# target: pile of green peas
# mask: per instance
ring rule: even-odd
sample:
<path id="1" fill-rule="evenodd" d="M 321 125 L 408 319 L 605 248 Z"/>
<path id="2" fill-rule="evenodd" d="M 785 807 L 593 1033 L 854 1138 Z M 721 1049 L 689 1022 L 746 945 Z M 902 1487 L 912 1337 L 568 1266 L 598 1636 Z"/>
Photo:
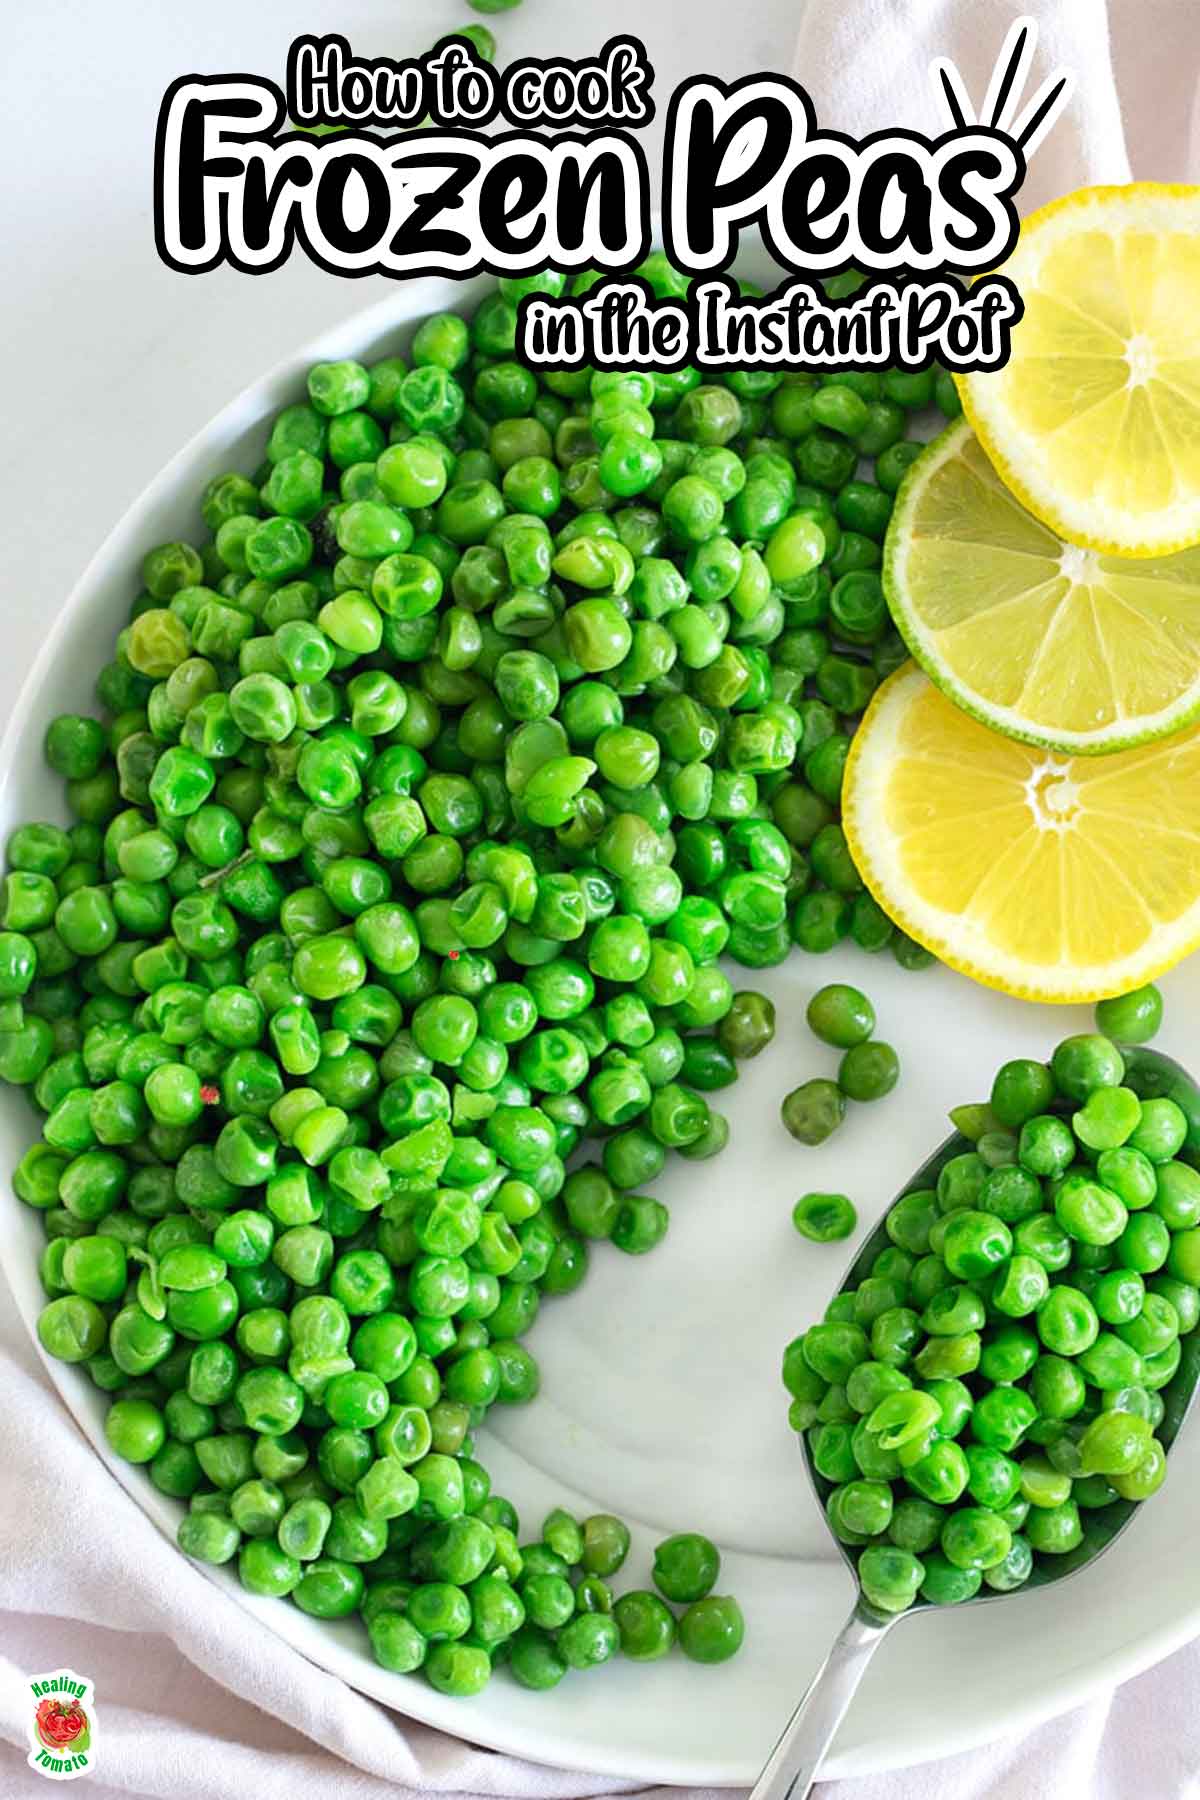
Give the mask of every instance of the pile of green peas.
<path id="1" fill-rule="evenodd" d="M 25 1089 L 41 1124 L 13 1184 L 44 1221 L 42 1344 L 110 1394 L 109 1442 L 185 1506 L 183 1548 L 320 1617 L 403 1615 L 371 1635 L 380 1660 L 417 1666 L 444 1692 L 473 1693 L 525 1632 L 516 1517 L 473 1453 L 488 1408 L 532 1400 L 540 1375 L 525 1340 L 543 1299 L 575 1290 L 597 1241 L 640 1255 L 663 1240 L 668 1210 L 647 1190 L 670 1156 L 713 1156 L 729 1133 L 710 1100 L 774 1035 L 771 1002 L 730 983 L 721 956 L 753 970 L 848 938 L 916 968 L 926 961 L 861 890 L 837 817 L 845 748 L 875 685 L 904 655 L 884 606 L 878 565 L 893 494 L 919 446 L 905 438 L 913 412 L 953 394 L 938 374 L 532 373 L 513 358 L 517 300 L 551 276 L 502 283 L 467 319 L 441 312 L 419 325 L 407 356 L 320 364 L 271 425 L 258 469 L 217 474 L 199 498 L 205 536 L 152 548 L 113 657 L 96 681 L 100 717 L 60 716 L 45 737 L 72 824 L 31 823 L 11 833 L 0 897 L 0 1077 Z M 711 1593 L 682 1642 L 738 1633 Z M 679 292 L 681 278 L 657 255 L 641 271 L 659 292 Z"/>
<path id="2" fill-rule="evenodd" d="M 844 1120 L 848 1100 L 864 1104 L 885 1097 L 895 1086 L 899 1077 L 899 1060 L 894 1047 L 873 1037 L 876 1020 L 872 1003 L 859 989 L 840 982 L 821 987 L 811 998 L 806 1013 L 807 1022 L 816 1038 L 843 1051 L 836 1080 L 817 1077 L 804 1082 L 785 1096 L 780 1113 L 786 1129 L 795 1140 L 811 1146 L 824 1142 Z M 854 1223 L 852 1211 L 844 1230 L 825 1231 L 822 1238 L 847 1236 Z M 840 1218 L 844 1224 L 847 1216 L 843 1207 Z"/>
<path id="3" fill-rule="evenodd" d="M 1152 1495 L 1165 1477 L 1165 1451 L 1155 1433 L 1165 1414 L 1162 1393 L 1181 1365 L 1182 1341 L 1200 1322 L 1200 1179 L 1195 1122 L 1171 1097 L 1140 1098 L 1125 1082 L 1126 1064 L 1114 1041 L 1098 1033 L 1064 1039 L 1047 1064 L 1020 1058 L 999 1069 L 988 1103 L 953 1114 L 975 1146 L 944 1161 L 934 1186 L 904 1194 L 886 1218 L 890 1246 L 877 1254 L 865 1278 L 835 1297 L 822 1320 L 787 1346 L 782 1367 L 793 1427 L 805 1434 L 834 1535 L 855 1552 L 862 1594 L 880 1612 L 970 1600 L 982 1587 L 1007 1592 L 1027 1581 L 1037 1558 L 1067 1555 L 1084 1543 L 1087 1514 Z M 1162 1003 L 1142 992 L 1102 1005 L 1101 1016 L 1129 1026 L 1142 1041 L 1156 1028 Z"/>

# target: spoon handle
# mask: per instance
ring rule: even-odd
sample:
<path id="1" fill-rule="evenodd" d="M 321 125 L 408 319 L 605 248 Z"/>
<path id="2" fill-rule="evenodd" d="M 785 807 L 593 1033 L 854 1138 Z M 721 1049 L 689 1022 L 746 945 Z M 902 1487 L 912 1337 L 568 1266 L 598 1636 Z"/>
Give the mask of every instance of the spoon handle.
<path id="1" fill-rule="evenodd" d="M 848 1708 L 873 1653 L 892 1622 L 874 1622 L 863 1617 L 856 1608 L 849 1617 L 774 1748 L 750 1796 L 750 1800 L 801 1800 L 809 1793 L 822 1760 Z"/>

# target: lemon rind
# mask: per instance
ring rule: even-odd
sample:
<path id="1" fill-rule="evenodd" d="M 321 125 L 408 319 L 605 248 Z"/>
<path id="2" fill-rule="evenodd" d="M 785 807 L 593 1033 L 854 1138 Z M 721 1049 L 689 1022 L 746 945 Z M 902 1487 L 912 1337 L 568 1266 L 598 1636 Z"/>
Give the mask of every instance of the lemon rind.
<path id="1" fill-rule="evenodd" d="M 1172 554 L 1200 542 L 1200 492 L 1192 501 L 1171 507 L 1160 535 L 1148 537 L 1144 518 L 1137 528 L 1118 529 L 1119 515 L 1110 507 L 1085 505 L 1065 500 L 1049 481 L 1033 481 L 1027 456 L 1021 455 L 1029 436 L 1006 429 L 1004 414 L 988 402 L 988 372 L 954 376 L 966 416 L 998 473 L 1031 513 L 1071 545 L 1138 560 Z M 1140 182 L 1123 185 L 1081 188 L 1036 210 L 1023 222 L 1021 237 L 1005 269 L 1020 291 L 1022 252 L 1035 250 L 1037 239 L 1064 217 L 1092 210 L 1121 208 L 1144 218 L 1161 206 L 1173 212 L 1176 202 L 1191 203 L 1196 209 L 1191 228 L 1200 234 L 1200 186 L 1191 184 Z"/>
<path id="2" fill-rule="evenodd" d="M 973 430 L 969 419 L 954 420 L 929 443 L 904 477 L 897 493 L 885 544 L 881 574 L 891 615 L 910 653 L 940 689 L 971 717 L 1010 739 L 1061 753 L 1096 756 L 1136 747 L 1177 732 L 1200 717 L 1200 654 L 1196 681 L 1172 703 L 1156 712 L 1123 718 L 1119 724 L 1089 732 L 1053 731 L 1033 722 L 1014 709 L 990 703 L 968 686 L 936 650 L 919 615 L 910 603 L 904 565 L 908 544 L 908 527 L 914 513 L 916 497 L 928 480 L 934 464 L 949 460 Z"/>
<path id="3" fill-rule="evenodd" d="M 844 776 L 842 824 L 853 859 L 869 892 L 903 931 L 953 969 L 990 988 L 1024 1000 L 1057 1004 L 1078 1004 L 1122 994 L 1160 976 L 1200 946 L 1200 896 L 1180 918 L 1148 933 L 1146 952 L 1111 961 L 1074 966 L 1055 978 L 1045 969 L 1032 976 L 1029 966 L 1001 953 L 978 932 L 971 933 L 978 941 L 969 948 L 963 944 L 962 918 L 907 892 L 905 883 L 896 879 L 891 833 L 881 813 L 900 719 L 927 678 L 920 668 L 909 662 L 887 679 L 876 692 L 851 743 Z"/>

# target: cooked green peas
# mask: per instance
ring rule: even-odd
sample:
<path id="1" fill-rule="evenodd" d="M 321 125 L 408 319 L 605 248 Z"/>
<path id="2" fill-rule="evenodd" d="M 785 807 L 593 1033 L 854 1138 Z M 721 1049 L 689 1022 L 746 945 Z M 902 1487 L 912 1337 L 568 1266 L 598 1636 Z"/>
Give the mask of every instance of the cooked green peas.
<path id="1" fill-rule="evenodd" d="M 863 1596 L 878 1609 L 904 1608 L 917 1592 L 936 1605 L 970 1599 L 984 1580 L 994 1591 L 1009 1592 L 1029 1580 L 1036 1557 L 1067 1554 L 1083 1542 L 1079 1511 L 1152 1494 L 1165 1476 L 1165 1452 L 1152 1433 L 1167 1413 L 1161 1392 L 1182 1361 L 1180 1338 L 1200 1323 L 1200 1175 L 1177 1156 L 1187 1138 L 1187 1117 L 1176 1100 L 1140 1096 L 1124 1084 L 1125 1064 L 1109 1037 L 1067 1039 L 1047 1065 L 1030 1059 L 1006 1063 L 993 1084 L 990 1107 L 957 1108 L 953 1118 L 977 1149 L 943 1160 L 935 1190 L 904 1195 L 887 1218 L 890 1246 L 784 1355 L 793 1428 L 806 1432 L 814 1469 L 832 1488 L 826 1509 L 832 1530 L 858 1557 Z M 925 1565 L 892 1594 L 880 1539 Z"/>
<path id="2" fill-rule="evenodd" d="M 82 1362 L 97 1354 L 103 1347 L 107 1330 L 105 1317 L 93 1300 L 82 1296 L 68 1295 L 51 1301 L 40 1314 L 37 1327 L 39 1340 L 48 1354 L 66 1362 Z"/>
<path id="3" fill-rule="evenodd" d="M 232 1519 L 217 1512 L 192 1512 L 184 1513 L 178 1528 L 177 1541 L 185 1554 L 195 1559 L 219 1565 L 228 1562 L 237 1554 L 242 1535 Z"/>
<path id="4" fill-rule="evenodd" d="M 950 1506 L 965 1492 L 970 1476 L 970 1469 L 965 1453 L 957 1443 L 950 1441 L 935 1442 L 918 1457 L 917 1453 L 922 1447 L 921 1439 L 912 1439 L 910 1446 L 912 1458 L 904 1465 L 907 1482 L 922 1497 L 940 1506 Z M 888 1466 L 887 1472 L 890 1477 L 895 1472 Z"/>
<path id="5" fill-rule="evenodd" d="M 614 1606 L 613 1617 L 620 1634 L 620 1646 L 625 1655 L 636 1661 L 655 1661 L 669 1653 L 676 1640 L 677 1630 L 675 1618 L 671 1611 L 657 1595 L 645 1590 L 635 1590 L 619 1596 Z"/>
<path id="6" fill-rule="evenodd" d="M 1054 1096 L 1054 1084 L 1050 1071 L 1044 1064 L 1028 1059 L 1017 1059 L 1002 1066 L 994 1080 L 990 1100 L 992 1114 L 1001 1125 L 1014 1129 L 1021 1127 L 1029 1120 L 1045 1112 Z"/>
<path id="7" fill-rule="evenodd" d="M 828 1382 L 843 1383 L 856 1366 L 867 1359 L 867 1338 L 862 1328 L 852 1323 L 829 1321 L 811 1328 L 802 1341 L 803 1360 L 811 1370 Z"/>
<path id="8" fill-rule="evenodd" d="M 44 748 L 46 759 L 52 769 L 66 779 L 86 779 L 96 774 L 102 764 L 107 746 L 104 730 L 98 721 L 75 714 L 64 714 L 53 720 L 47 730 Z"/>
<path id="9" fill-rule="evenodd" d="M 1052 1075 L 1060 1093 L 1067 1098 L 1083 1103 L 1095 1089 L 1120 1086 L 1124 1072 L 1124 1063 L 1115 1045 L 1105 1037 L 1087 1034 L 1065 1039 L 1055 1050 L 1051 1065 Z"/>
<path id="10" fill-rule="evenodd" d="M 803 1144 L 816 1145 L 824 1142 L 841 1123 L 845 1114 L 845 1095 L 838 1084 L 826 1079 L 814 1078 L 793 1090 L 784 1099 L 781 1110 L 783 1122 L 790 1135 Z"/>
<path id="11" fill-rule="evenodd" d="M 837 1194 L 810 1193 L 801 1196 L 792 1210 L 792 1222 L 798 1233 L 814 1242 L 823 1243 L 841 1240 L 851 1235 L 857 1225 L 857 1216 L 854 1206 L 845 1195 Z"/>
<path id="12" fill-rule="evenodd" d="M 1141 1104 L 1128 1087 L 1098 1089 L 1090 1094 L 1082 1109 L 1073 1116 L 1072 1125 L 1076 1136 L 1085 1146 L 1098 1152 L 1117 1149 L 1131 1136 L 1141 1120 Z"/>
<path id="13" fill-rule="evenodd" d="M 745 1636 L 745 1622 L 737 1601 L 731 1597 L 710 1594 L 688 1606 L 678 1621 L 678 1639 L 680 1647 L 689 1659 L 701 1663 L 715 1664 L 729 1660 L 740 1650 Z"/>
<path id="14" fill-rule="evenodd" d="M 1130 1147 L 1141 1152 L 1154 1164 L 1169 1162 L 1183 1146 L 1187 1137 L 1187 1120 L 1181 1108 L 1169 1098 L 1151 1098 L 1143 1103 L 1140 1120 L 1127 1141 Z"/>
<path id="15" fill-rule="evenodd" d="M 584 1522 L 577 1614 L 531 1613 L 489 1567 L 416 1575 L 433 1534 L 490 1504 L 468 1440 L 487 1407 L 533 1398 L 538 1366 L 520 1342 L 541 1298 L 578 1285 L 594 1242 L 637 1255 L 662 1241 L 668 1213 L 646 1188 L 673 1150 L 698 1159 L 720 1151 L 729 1129 L 705 1099 L 774 1035 L 771 1001 L 731 987 L 716 958 L 758 968 L 850 938 L 869 951 L 895 939 L 890 922 L 862 892 L 837 815 L 850 728 L 890 654 L 878 567 L 910 389 L 859 380 L 778 384 L 772 376 L 540 375 L 513 360 L 517 301 L 565 285 L 552 273 L 504 281 L 470 321 L 441 313 L 417 329 L 408 357 L 323 362 L 270 428 L 258 474 L 219 473 L 199 508 L 210 542 L 162 544 L 143 563 L 144 594 L 96 691 L 108 721 L 68 713 L 50 724 L 45 749 L 79 825 L 22 827 L 10 838 L 0 931 L 0 1075 L 30 1088 L 46 1132 L 13 1184 L 51 1231 L 41 1338 L 50 1352 L 89 1363 L 106 1392 L 154 1373 L 169 1402 L 124 1392 L 109 1416 L 113 1444 L 180 1498 L 211 1482 L 223 1505 L 198 1499 L 180 1542 L 319 1618 L 370 1612 L 375 1657 L 456 1694 L 478 1691 L 502 1642 L 519 1681 L 541 1688 L 626 1646 L 646 1659 L 669 1647 L 675 1622 L 656 1599 L 617 1618 L 604 1582 L 626 1556 L 629 1533 L 608 1514 Z M 861 1308 L 812 1339 L 814 1409 L 833 1370 L 865 1412 L 916 1357 L 933 1288 L 889 1264 Z M 706 1592 L 678 1627 L 688 1655 L 718 1661 L 741 1639 L 737 1607 Z M 787 1128 L 815 1143 L 842 1117 L 844 1095 L 825 1081 L 786 1102 Z M 1146 1320 L 1128 1354 L 1169 1360 L 1165 1311 Z M 1145 1108 L 1149 1165 L 1169 1163 L 1173 1118 Z M 1151 1224 L 1127 1240 L 1133 1263 L 1165 1269 Z M 601 1167 L 566 1172 L 575 1147 L 598 1125 Z M 1167 1176 L 1159 1223 L 1188 1212 L 1184 1183 Z M 413 1562 L 413 1586 L 368 1570 L 384 1554 Z M 809 1203 L 797 1220 L 824 1238 L 846 1227 Z M 657 256 L 644 272 L 667 293 L 684 285 Z M 872 1047 L 852 1092 L 882 1091 Z M 879 486 L 854 478 L 855 453 L 879 457 Z M 515 1579 L 521 1563 L 496 1537 L 496 1566 Z M 936 1222 L 910 1220 L 923 1259 Z"/>
<path id="16" fill-rule="evenodd" d="M 898 1449 L 904 1444 L 922 1442 L 930 1431 L 940 1424 L 943 1412 L 932 1393 L 910 1388 L 884 1395 L 871 1411 L 867 1420 L 868 1429 L 877 1436 L 882 1450 Z"/>
<path id="17" fill-rule="evenodd" d="M 1012 1252 L 1013 1241 L 1011 1232 L 1004 1222 L 991 1214 L 961 1207 L 949 1214 L 942 1233 L 941 1254 L 949 1272 L 962 1280 L 971 1281 L 994 1273 Z"/>
<path id="18" fill-rule="evenodd" d="M 913 1602 L 925 1578 L 925 1564 L 912 1552 L 892 1546 L 870 1546 L 864 1551 L 859 1563 L 859 1575 L 864 1597 L 882 1613 L 893 1613 L 905 1610 Z"/>
<path id="19" fill-rule="evenodd" d="M 1083 1244 L 1100 1247 L 1111 1243 L 1120 1237 L 1127 1223 L 1128 1213 L 1122 1202 L 1105 1188 L 1080 1173 L 1064 1177 L 1055 1196 L 1055 1215 L 1070 1237 Z"/>
<path id="20" fill-rule="evenodd" d="M 1076 1356 L 1095 1342 L 1099 1329 L 1096 1311 L 1091 1301 L 1079 1290 L 1065 1284 L 1052 1289 L 1037 1316 L 1038 1334 L 1048 1349 L 1062 1356 Z"/>
<path id="21" fill-rule="evenodd" d="M 1004 1561 L 1010 1551 L 1012 1535 L 1007 1525 L 993 1512 L 984 1507 L 971 1507 L 953 1513 L 943 1528 L 940 1541 L 943 1554 L 956 1568 L 982 1572 Z"/>
<path id="22" fill-rule="evenodd" d="M 838 1069 L 838 1085 L 847 1098 L 859 1102 L 869 1102 L 886 1096 L 895 1086 L 899 1078 L 899 1058 L 891 1046 L 877 1040 L 858 1043 L 845 1052 Z"/>
<path id="23" fill-rule="evenodd" d="M 69 1292 L 100 1303 L 115 1301 L 123 1294 L 127 1280 L 128 1264 L 125 1246 L 116 1238 L 99 1235 L 77 1239 L 68 1243 L 62 1258 L 62 1278 Z"/>
<path id="24" fill-rule="evenodd" d="M 922 1556 L 923 1575 L 919 1590 L 922 1598 L 935 1605 L 948 1605 L 959 1604 L 974 1597 L 978 1593 L 985 1577 L 976 1569 L 965 1569 L 957 1567 L 938 1551 L 932 1550 Z"/>
<path id="25" fill-rule="evenodd" d="M 844 984 L 830 984 L 818 990 L 809 1002 L 806 1015 L 810 1029 L 824 1042 L 845 1050 L 866 1042 L 875 1030 L 875 1013 L 870 1001 L 858 990 Z"/>
<path id="26" fill-rule="evenodd" d="M 610 1616 L 600 1612 L 580 1613 L 557 1634 L 556 1647 L 558 1654 L 569 1668 L 580 1670 L 596 1666 L 610 1659 L 620 1648 L 620 1636 L 618 1626 Z"/>
<path id="27" fill-rule="evenodd" d="M 297 1585 L 292 1591 L 292 1599 L 303 1611 L 317 1618 L 339 1618 L 347 1616 L 358 1608 L 364 1592 L 365 1582 L 360 1568 L 351 1562 L 338 1560 L 332 1557 L 321 1557 L 308 1563 Z"/>
<path id="28" fill-rule="evenodd" d="M 720 1557 L 715 1545 L 697 1533 L 683 1533 L 667 1539 L 656 1548 L 652 1575 L 656 1585 L 667 1599 L 680 1603 L 696 1602 L 709 1593 L 717 1580 L 720 1570 Z"/>
<path id="29" fill-rule="evenodd" d="M 1096 1030 L 1112 1041 L 1138 1045 L 1151 1041 L 1161 1027 L 1163 1012 L 1162 993 L 1152 984 L 1148 984 L 1125 995 L 1099 1001 L 1095 1007 Z"/>
<path id="30" fill-rule="evenodd" d="M 718 1025 L 718 1039 L 724 1049 L 732 1056 L 739 1059 L 749 1059 L 760 1054 L 773 1037 L 775 1030 L 775 1008 L 766 996 L 752 990 L 734 994 L 728 1010 Z"/>
<path id="31" fill-rule="evenodd" d="M 1043 1555 L 1064 1554 L 1076 1548 L 1082 1540 L 1083 1533 L 1077 1506 L 1072 1500 L 1060 1505 L 1046 1508 L 1034 1508 L 1029 1515 L 1026 1527 L 1026 1536 L 1034 1552 Z"/>
<path id="32" fill-rule="evenodd" d="M 1065 1121 L 1050 1115 L 1039 1114 L 1025 1118 L 1021 1125 L 1018 1143 L 1018 1159 L 1022 1167 L 1035 1176 L 1043 1177 L 1064 1174 L 1075 1156 L 1075 1143 L 1070 1128 Z"/>
<path id="33" fill-rule="evenodd" d="M 595 1514 L 583 1521 L 582 1567 L 590 1573 L 605 1577 L 615 1574 L 624 1562 L 630 1547 L 630 1533 L 624 1522 L 610 1514 Z"/>

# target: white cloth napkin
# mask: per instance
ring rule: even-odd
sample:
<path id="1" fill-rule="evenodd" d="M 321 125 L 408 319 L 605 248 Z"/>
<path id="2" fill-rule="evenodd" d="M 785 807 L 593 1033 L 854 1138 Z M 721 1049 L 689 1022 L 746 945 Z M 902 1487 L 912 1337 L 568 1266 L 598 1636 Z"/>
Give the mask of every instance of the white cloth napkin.
<path id="1" fill-rule="evenodd" d="M 819 122 L 858 136 L 894 123 L 931 133 L 946 129 L 929 75 L 930 59 L 943 55 L 954 62 L 976 107 L 982 106 L 990 76 L 1009 29 L 1022 16 L 1036 20 L 1039 40 L 1026 89 L 1028 97 L 1052 71 L 1074 71 L 1075 94 L 1035 154 L 1017 201 L 1023 213 L 1082 184 L 1125 182 L 1135 179 L 1195 180 L 1200 161 L 1200 18 L 1193 0 L 807 0 L 801 21 L 793 73 L 814 99 Z"/>
<path id="2" fill-rule="evenodd" d="M 1021 15 L 1037 18 L 1039 40 L 1025 94 L 1030 98 L 1045 77 L 1066 67 L 1075 73 L 1074 97 L 1034 156 L 1017 201 L 1023 212 L 1084 182 L 1126 182 L 1131 175 L 1114 72 L 1113 55 L 1105 0 L 1049 0 L 1021 5 L 1015 0 L 858 0 L 848 5 L 812 0 L 803 16 L 794 73 L 814 98 L 819 121 L 856 136 L 892 123 L 935 134 L 948 128 L 928 71 L 932 56 L 946 56 L 956 65 L 976 110 L 982 107 L 991 74 L 1011 25 Z"/>
<path id="3" fill-rule="evenodd" d="M 255 1622 L 179 1556 L 103 1469 L 44 1378 L 0 1280 L 0 1390 L 4 1398 L 0 1501 L 0 1798 L 35 1800 L 47 1790 L 24 1763 L 25 1674 L 69 1662 L 95 1679 L 103 1728 L 103 1773 L 81 1790 L 82 1800 L 242 1800 L 384 1800 L 385 1795 L 435 1792 L 561 1800 L 630 1790 L 608 1780 L 552 1770 L 487 1752 L 392 1714 L 316 1668 L 280 1640 L 265 1641 Z M 1020 202 L 1024 208 L 1086 181 L 1195 178 L 1200 131 L 1196 94 L 1200 14 L 1193 0 L 925 0 L 810 0 L 802 13 L 795 71 L 813 95 L 821 121 L 855 133 L 894 123 L 936 126 L 927 68 L 933 54 L 951 55 L 977 104 L 1005 33 L 1018 13 L 1035 14 L 1043 30 L 1032 86 L 1052 67 L 1073 67 L 1078 87 L 1069 111 L 1037 154 Z M 1020 1740 L 915 1770 L 821 1787 L 822 1800 L 1124 1800 L 1134 1793 L 1170 1800 L 1198 1792 L 1200 1647 L 1194 1645 L 1133 1683 Z"/>

